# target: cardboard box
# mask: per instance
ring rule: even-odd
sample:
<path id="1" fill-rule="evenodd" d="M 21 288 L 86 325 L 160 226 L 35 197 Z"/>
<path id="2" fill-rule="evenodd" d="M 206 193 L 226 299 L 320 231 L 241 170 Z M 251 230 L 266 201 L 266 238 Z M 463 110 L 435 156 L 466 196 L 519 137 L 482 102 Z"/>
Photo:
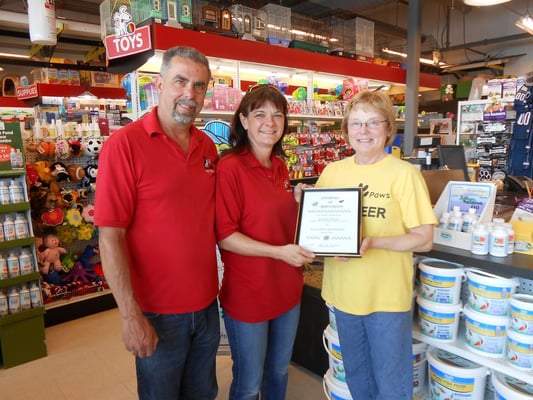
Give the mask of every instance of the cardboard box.
<path id="1" fill-rule="evenodd" d="M 118 75 L 105 72 L 95 71 L 91 71 L 91 86 L 100 87 L 119 87 L 119 82 Z"/>
<path id="2" fill-rule="evenodd" d="M 478 212 L 479 222 L 487 223 L 492 220 L 496 194 L 496 185 L 491 183 L 479 182 L 449 181 L 434 207 L 434 211 L 438 219 L 445 212 L 452 210 L 454 205 L 459 205 L 463 213 L 467 212 L 469 208 L 473 206 L 478 208 Z M 471 250 L 472 240 L 472 234 L 468 233 L 434 227 L 434 243 L 467 250 Z M 483 198 L 483 202 L 478 200 Z"/>
<path id="3" fill-rule="evenodd" d="M 57 84 L 59 84 L 59 80 L 58 71 L 56 68 L 39 68 L 31 71 L 31 79 L 33 83 Z"/>
<path id="4" fill-rule="evenodd" d="M 517 253 L 522 253 L 526 254 L 533 255 L 533 222 L 513 220 L 509 221 L 512 224 L 515 235 L 515 246 L 514 251 Z"/>
<path id="5" fill-rule="evenodd" d="M 533 255 L 533 198 L 525 198 L 517 205 L 509 222 L 513 225 L 513 229 L 515 233 L 515 252 Z"/>

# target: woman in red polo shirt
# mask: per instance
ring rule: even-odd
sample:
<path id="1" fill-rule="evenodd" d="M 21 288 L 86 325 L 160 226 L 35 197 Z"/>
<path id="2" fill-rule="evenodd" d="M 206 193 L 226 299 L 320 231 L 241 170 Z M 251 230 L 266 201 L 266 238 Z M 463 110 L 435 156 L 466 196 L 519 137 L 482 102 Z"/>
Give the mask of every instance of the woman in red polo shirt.
<path id="1" fill-rule="evenodd" d="M 220 299 L 233 360 L 233 379 L 230 389 L 230 400 L 257 399 L 260 392 L 263 399 L 284 399 L 287 387 L 288 369 L 299 318 L 299 307 L 303 284 L 302 265 L 313 261 L 314 254 L 293 243 L 297 217 L 297 200 L 301 195 L 301 185 L 292 190 L 282 148 L 282 138 L 288 131 L 288 104 L 282 93 L 273 85 L 259 85 L 252 88 L 243 98 L 233 118 L 230 136 L 231 149 L 224 154 L 217 165 L 216 204 L 216 231 L 224 268 Z"/>

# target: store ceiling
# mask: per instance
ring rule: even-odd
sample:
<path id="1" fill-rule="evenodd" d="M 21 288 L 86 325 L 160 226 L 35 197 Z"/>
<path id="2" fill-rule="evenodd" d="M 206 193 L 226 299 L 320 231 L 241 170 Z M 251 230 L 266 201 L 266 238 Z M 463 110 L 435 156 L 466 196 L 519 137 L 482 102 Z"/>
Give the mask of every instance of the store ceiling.
<path id="1" fill-rule="evenodd" d="M 291 13 L 308 17 L 313 20 L 319 20 L 328 22 L 342 20 L 350 20 L 358 16 L 374 21 L 374 42 L 377 56 L 385 57 L 380 53 L 381 48 L 392 46 L 406 52 L 407 42 L 407 20 L 408 0 L 359 0 L 355 1 L 339 0 L 279 0 L 279 2 L 264 0 L 239 0 L 234 3 L 258 9 L 271 2 L 291 9 Z M 33 56 L 32 60 L 48 61 L 50 56 L 83 60 L 87 57 L 88 52 L 100 43 L 99 18 L 99 6 L 102 0 L 55 0 L 57 18 L 64 21 L 64 31 L 60 34 L 58 45 L 52 49 L 42 49 Z M 27 32 L 26 0 L 0 0 L 0 52 L 15 52 L 27 54 L 31 46 Z M 524 40 L 527 36 L 521 35 L 491 38 L 488 31 L 484 42 L 472 43 L 472 50 L 487 58 L 490 43 L 500 47 L 508 46 L 512 40 Z M 465 6 L 461 0 L 418 0 L 424 3 L 423 13 L 429 4 L 437 4 L 443 9 L 454 9 L 472 17 L 472 8 Z M 431 58 L 431 51 L 442 46 L 442 38 L 436 38 L 431 34 L 422 32 L 421 51 Z M 513 0 L 508 4 L 516 4 L 517 10 L 526 10 L 528 0 Z M 229 6 L 233 2 L 229 0 L 218 0 L 210 3 Z M 467 43 L 454 46 L 456 50 L 463 50 L 469 47 Z M 89 62 L 93 65 L 98 65 L 96 57 Z M 425 72 L 435 72 L 435 70 L 429 70 L 427 66 Z M 463 63 L 471 61 L 467 56 Z M 207 4 L 208 0 L 200 0 Z M 389 54 L 386 58 L 392 59 Z"/>

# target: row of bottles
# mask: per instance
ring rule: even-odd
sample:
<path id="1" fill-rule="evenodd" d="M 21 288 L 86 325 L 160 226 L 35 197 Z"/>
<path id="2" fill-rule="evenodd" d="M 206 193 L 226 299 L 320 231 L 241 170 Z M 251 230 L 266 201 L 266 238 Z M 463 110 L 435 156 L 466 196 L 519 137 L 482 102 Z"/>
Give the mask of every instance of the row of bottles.
<path id="1" fill-rule="evenodd" d="M 74 122 L 69 122 L 63 123 L 62 119 L 56 122 L 53 118 L 48 124 L 45 120 L 40 121 L 36 119 L 33 128 L 33 139 L 44 138 L 57 138 L 80 137 L 100 137 L 101 135 L 100 128 L 98 122 L 98 117 L 92 116 L 91 122 L 84 122 L 80 123 Z"/>
<path id="2" fill-rule="evenodd" d="M 13 218 L 13 213 L 6 215 L 1 225 L 0 234 L 0 242 L 28 238 L 30 235 L 29 224 L 25 214 L 21 213 L 15 213 L 15 218 Z"/>
<path id="3" fill-rule="evenodd" d="M 487 224 L 479 223 L 476 224 L 472 233 L 472 242 L 471 253 L 479 255 L 485 255 L 489 254 L 493 256 L 504 257 L 514 252 L 515 236 L 512 224 L 506 222 L 500 218 L 494 218 L 492 222 Z"/>
<path id="4" fill-rule="evenodd" d="M 25 165 L 24 164 L 24 157 L 20 149 L 11 148 L 10 153 L 10 165 L 12 169 L 24 169 Z"/>
<path id="5" fill-rule="evenodd" d="M 0 179 L 0 205 L 15 204 L 25 202 L 25 196 L 24 189 L 20 181 L 16 179 Z"/>
<path id="6" fill-rule="evenodd" d="M 0 279 L 12 278 L 36 272 L 36 267 L 32 258 L 32 255 L 29 248 L 23 248 L 19 251 L 11 249 L 7 255 L 7 258 L 5 254 L 0 254 Z"/>
<path id="7" fill-rule="evenodd" d="M 452 212 L 444 212 L 439 220 L 439 228 L 471 233 L 478 219 L 477 212 L 476 208 L 470 208 L 467 213 L 462 213 L 459 206 L 454 206 Z"/>
<path id="8" fill-rule="evenodd" d="M 500 218 L 494 218 L 491 223 L 486 224 L 478 222 L 477 210 L 471 207 L 467 213 L 462 213 L 459 206 L 454 206 L 452 212 L 444 212 L 439 219 L 439 228 L 463 232 L 472 234 L 472 238 L 471 253 L 479 255 L 485 255 L 489 254 L 495 256 L 504 257 L 514 252 L 515 233 L 511 224 Z"/>
<path id="9" fill-rule="evenodd" d="M 18 286 L 12 286 L 7 290 L 7 294 L 0 290 L 0 318 L 10 314 L 14 314 L 29 310 L 32 308 L 37 308 L 43 306 L 41 292 L 37 282 L 31 282 L 30 287 L 25 284 Z"/>

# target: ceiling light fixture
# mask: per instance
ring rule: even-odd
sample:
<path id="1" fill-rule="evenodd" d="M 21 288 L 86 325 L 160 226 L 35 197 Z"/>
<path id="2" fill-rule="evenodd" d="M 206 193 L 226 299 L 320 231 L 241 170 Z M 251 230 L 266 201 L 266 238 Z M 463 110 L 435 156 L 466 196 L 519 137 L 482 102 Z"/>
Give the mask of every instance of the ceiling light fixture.
<path id="1" fill-rule="evenodd" d="M 529 33 L 529 34 L 533 35 L 533 18 L 527 13 L 522 17 L 516 21 L 515 25 L 521 29 Z"/>
<path id="2" fill-rule="evenodd" d="M 516 21 L 515 25 L 521 29 L 527 32 L 532 35 L 533 35 L 533 19 L 529 13 L 529 2 L 528 0 L 526 7 L 526 11 L 524 15 Z"/>
<path id="3" fill-rule="evenodd" d="M 407 58 L 407 54 L 389 49 L 388 48 L 384 48 L 380 50 L 385 53 L 398 56 L 403 58 Z M 434 59 L 420 58 L 419 61 L 424 64 L 431 65 L 436 65 Z M 445 63 L 441 61 L 438 61 L 438 66 L 442 68 L 446 67 Z"/>
<path id="4" fill-rule="evenodd" d="M 505 3 L 511 1 L 509 0 L 463 0 L 466 5 L 472 6 L 476 6 L 480 7 L 485 6 L 490 6 Z"/>

